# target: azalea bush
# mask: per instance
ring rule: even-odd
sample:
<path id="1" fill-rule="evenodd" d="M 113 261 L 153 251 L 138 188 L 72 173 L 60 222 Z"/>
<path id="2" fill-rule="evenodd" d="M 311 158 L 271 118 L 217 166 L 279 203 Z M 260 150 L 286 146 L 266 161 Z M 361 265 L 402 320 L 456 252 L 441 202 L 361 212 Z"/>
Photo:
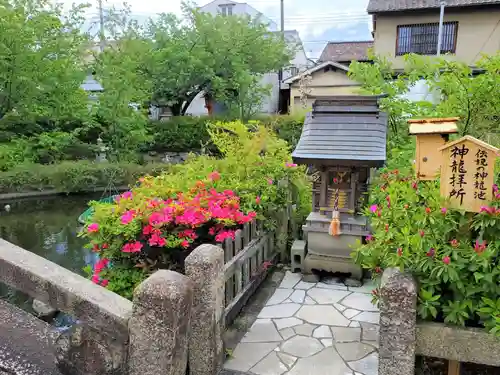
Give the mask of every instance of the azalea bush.
<path id="1" fill-rule="evenodd" d="M 378 281 L 387 267 L 397 267 L 411 272 L 419 284 L 418 317 L 463 326 L 485 326 L 490 332 L 500 334 L 500 266 L 498 234 L 500 230 L 500 196 L 497 185 L 493 186 L 494 200 L 491 205 L 483 207 L 478 214 L 461 212 L 447 207 L 447 202 L 440 197 L 439 181 L 415 181 L 413 172 L 401 173 L 397 170 L 384 170 L 373 185 L 366 213 L 371 219 L 372 233 L 353 254 L 356 263 L 370 270 Z M 377 288 L 373 292 L 375 302 L 379 298 Z"/>
<path id="2" fill-rule="evenodd" d="M 100 260 L 93 269 L 87 269 L 93 281 L 127 298 L 132 298 L 134 287 L 157 269 L 171 269 L 183 272 L 184 258 L 201 243 L 219 243 L 234 236 L 235 231 L 253 219 L 261 219 L 267 230 L 273 229 L 278 225 L 279 215 L 290 203 L 294 203 L 296 216 L 300 220 L 307 214 L 310 206 L 310 186 L 303 168 L 290 162 L 290 151 L 287 144 L 264 126 L 255 123 L 251 129 L 240 122 L 219 123 L 209 124 L 208 131 L 212 141 L 224 157 L 192 156 L 185 164 L 175 165 L 157 177 L 147 176 L 140 178 L 136 186 L 116 199 L 114 204 L 93 202 L 94 214 L 82 233 L 89 241 L 89 247 L 100 254 Z"/>

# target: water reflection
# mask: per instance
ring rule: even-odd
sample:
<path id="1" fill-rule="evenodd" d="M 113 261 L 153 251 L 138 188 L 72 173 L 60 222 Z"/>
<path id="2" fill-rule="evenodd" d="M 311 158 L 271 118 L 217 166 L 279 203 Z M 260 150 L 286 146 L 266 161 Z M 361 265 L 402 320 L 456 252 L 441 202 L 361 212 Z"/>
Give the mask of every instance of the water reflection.
<path id="1" fill-rule="evenodd" d="M 37 254 L 76 273 L 84 275 L 83 268 L 89 264 L 94 265 L 98 258 L 91 250 L 83 248 L 85 241 L 77 236 L 81 226 L 76 219 L 87 207 L 88 200 L 99 199 L 99 196 L 87 196 L 60 196 L 44 199 L 9 202 L 10 212 L 3 210 L 4 203 L 0 207 L 0 237 L 27 250 Z M 7 298 L 10 302 L 28 310 L 31 310 L 31 301 L 24 295 L 12 290 L 4 285 L 0 285 L 0 294 L 2 298 Z"/>

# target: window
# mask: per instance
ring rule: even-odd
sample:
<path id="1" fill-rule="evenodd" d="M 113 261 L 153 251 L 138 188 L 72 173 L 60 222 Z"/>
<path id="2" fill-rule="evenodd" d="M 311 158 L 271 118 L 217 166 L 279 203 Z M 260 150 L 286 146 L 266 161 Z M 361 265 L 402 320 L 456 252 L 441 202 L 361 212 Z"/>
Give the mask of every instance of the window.
<path id="1" fill-rule="evenodd" d="M 438 33 L 439 27 L 439 23 L 429 23 L 425 24 L 401 25 L 397 27 L 396 56 L 412 53 L 427 55 L 433 55 L 437 54 Z M 458 22 L 443 22 L 441 53 L 455 53 L 457 37 Z"/>
<path id="2" fill-rule="evenodd" d="M 294 66 L 293 65 L 290 69 L 290 72 L 292 77 L 298 75 L 299 73 L 299 68 Z"/>
<path id="3" fill-rule="evenodd" d="M 224 16 L 229 16 L 233 15 L 233 4 L 228 4 L 224 5 L 219 5 L 220 9 L 220 13 Z"/>

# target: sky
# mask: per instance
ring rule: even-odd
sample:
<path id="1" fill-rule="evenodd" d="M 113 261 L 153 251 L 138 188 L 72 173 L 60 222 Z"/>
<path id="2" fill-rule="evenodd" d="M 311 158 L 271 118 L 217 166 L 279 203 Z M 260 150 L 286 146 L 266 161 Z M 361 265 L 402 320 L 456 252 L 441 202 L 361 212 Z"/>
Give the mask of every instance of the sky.
<path id="1" fill-rule="evenodd" d="M 308 56 L 313 59 L 318 57 L 328 41 L 358 41 L 371 40 L 371 19 L 366 12 L 367 0 L 284 0 L 285 20 L 285 29 L 289 30 L 294 29 L 298 30 Z M 162 12 L 171 12 L 180 14 L 181 0 L 128 0 L 132 13 L 132 17 L 141 20 Z M 245 2 L 252 6 L 279 25 L 280 21 L 280 0 L 241 0 L 237 2 Z M 113 6 L 120 8 L 123 2 L 115 0 L 103 0 L 105 7 Z M 212 0 L 196 0 L 197 5 L 202 6 Z M 96 21 L 97 0 L 86 0 L 96 4 L 93 17 Z M 63 0 L 67 3 L 71 3 L 71 0 Z"/>

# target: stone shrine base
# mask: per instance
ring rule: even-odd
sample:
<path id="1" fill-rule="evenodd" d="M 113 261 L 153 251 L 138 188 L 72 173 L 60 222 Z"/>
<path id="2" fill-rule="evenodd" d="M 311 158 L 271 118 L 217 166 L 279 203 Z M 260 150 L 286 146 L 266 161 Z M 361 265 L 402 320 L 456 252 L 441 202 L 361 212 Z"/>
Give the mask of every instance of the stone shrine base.
<path id="1" fill-rule="evenodd" d="M 239 373 L 262 375 L 378 375 L 378 350 L 379 316 L 378 309 L 371 304 L 371 291 L 374 287 L 367 281 L 363 287 L 347 287 L 342 284 L 310 283 L 302 281 L 302 274 L 287 272 L 279 287 L 268 301 L 251 328 L 236 347 L 224 366 L 226 374 Z"/>

